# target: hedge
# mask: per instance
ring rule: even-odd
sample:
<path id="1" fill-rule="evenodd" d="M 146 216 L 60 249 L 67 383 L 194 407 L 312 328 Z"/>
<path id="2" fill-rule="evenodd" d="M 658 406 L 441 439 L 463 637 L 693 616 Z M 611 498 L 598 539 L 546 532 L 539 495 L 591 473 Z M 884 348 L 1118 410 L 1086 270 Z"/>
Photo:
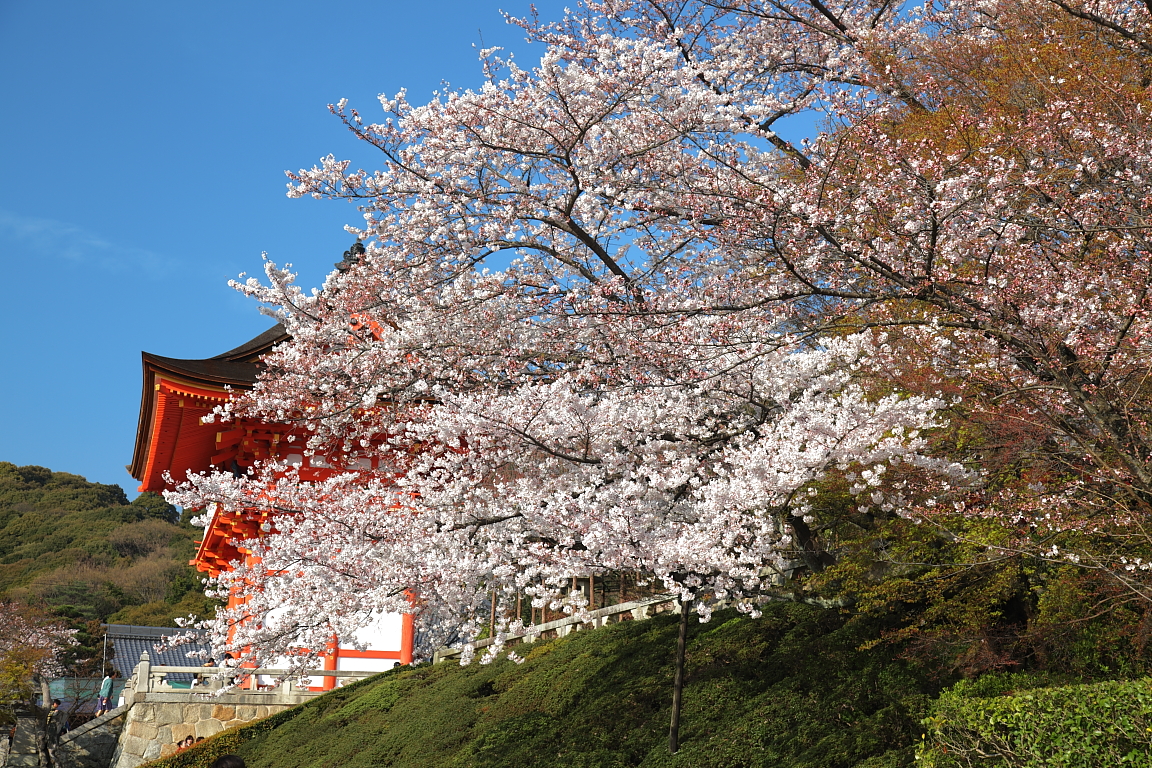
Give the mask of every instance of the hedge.
<path id="1" fill-rule="evenodd" d="M 1020 690 L 1011 688 L 1011 683 L 1024 681 L 1019 676 L 994 676 L 948 690 L 933 704 L 930 716 L 922 722 L 928 728 L 919 755 L 919 765 L 934 768 L 980 766 L 984 768 L 1099 768 L 1103 766 L 1126 766 L 1152 768 L 1152 678 Z M 997 684 L 1005 690 L 988 695 Z"/>

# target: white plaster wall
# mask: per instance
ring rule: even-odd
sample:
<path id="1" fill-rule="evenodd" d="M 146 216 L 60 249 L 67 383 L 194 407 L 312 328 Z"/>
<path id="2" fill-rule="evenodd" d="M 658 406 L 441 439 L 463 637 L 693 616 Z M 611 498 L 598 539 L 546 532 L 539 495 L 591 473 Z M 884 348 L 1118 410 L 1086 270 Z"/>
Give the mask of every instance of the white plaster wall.
<path id="1" fill-rule="evenodd" d="M 399 665 L 399 661 L 395 659 L 363 658 L 348 657 L 339 657 L 337 660 L 337 669 L 340 671 L 354 671 L 377 672 L 390 670 L 395 666 Z"/>
<path id="2" fill-rule="evenodd" d="M 265 666 L 275 669 L 285 669 L 290 665 L 291 661 L 288 656 L 279 656 L 274 662 L 266 665 Z M 264 686 L 272 686 L 277 684 L 277 680 L 275 676 L 269 675 L 258 675 L 258 684 Z"/>
<path id="3" fill-rule="evenodd" d="M 399 651 L 401 647 L 402 625 L 402 615 L 395 613 L 381 613 L 375 615 L 371 621 L 360 629 L 354 635 L 355 642 L 367 643 L 367 650 L 380 651 Z M 355 650 L 348 644 L 340 647 Z"/>

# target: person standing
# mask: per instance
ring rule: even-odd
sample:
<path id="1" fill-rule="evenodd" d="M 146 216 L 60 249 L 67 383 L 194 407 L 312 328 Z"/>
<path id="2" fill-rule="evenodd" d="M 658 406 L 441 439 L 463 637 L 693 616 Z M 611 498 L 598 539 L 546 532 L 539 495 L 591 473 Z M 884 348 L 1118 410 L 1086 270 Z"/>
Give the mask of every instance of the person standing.
<path id="1" fill-rule="evenodd" d="M 49 746 L 54 746 L 59 739 L 63 728 L 63 723 L 64 713 L 60 710 L 61 703 L 59 699 L 53 699 L 51 706 L 47 715 L 46 726 L 46 733 Z"/>
<path id="2" fill-rule="evenodd" d="M 53 698 L 45 720 L 45 737 L 42 749 L 46 752 L 41 757 L 41 765 L 46 760 L 48 765 L 57 765 L 55 751 L 59 740 L 64 728 L 65 713 L 61 710 L 61 701 Z"/>
<path id="3" fill-rule="evenodd" d="M 115 676 L 118 674 L 114 668 L 110 673 L 103 678 L 97 699 L 97 703 L 96 716 L 98 717 L 106 713 L 111 710 L 110 702 Z"/>

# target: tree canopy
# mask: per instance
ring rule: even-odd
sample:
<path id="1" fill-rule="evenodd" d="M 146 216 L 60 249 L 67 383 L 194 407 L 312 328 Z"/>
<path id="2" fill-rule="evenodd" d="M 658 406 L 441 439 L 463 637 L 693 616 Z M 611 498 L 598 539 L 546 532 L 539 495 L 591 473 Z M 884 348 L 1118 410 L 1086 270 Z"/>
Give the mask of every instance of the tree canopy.
<path id="1" fill-rule="evenodd" d="M 519 595 L 558 607 L 572 575 L 617 570 L 649 571 L 707 615 L 715 599 L 754 613 L 758 594 L 819 588 L 887 602 L 884 586 L 947 566 L 940 553 L 964 554 L 963 574 L 1009 562 L 1078 569 L 1098 580 L 1104 605 L 1148 601 L 1149 542 L 1143 528 L 1152 498 L 1149 335 L 1152 9 L 1128 0 L 951 0 L 915 5 L 884 0 L 720 2 L 713 0 L 589 0 L 556 22 L 512 19 L 548 50 L 529 70 L 491 50 L 481 52 L 487 84 L 413 106 L 403 93 L 380 99 L 386 117 L 374 123 L 342 101 L 332 109 L 356 136 L 379 150 L 380 168 L 360 171 L 333 157 L 291 175 L 290 195 L 354 199 L 365 212 L 359 242 L 317 293 L 305 294 L 277 264 L 236 287 L 275 309 L 293 338 L 270 354 L 257 389 L 220 412 L 305 425 L 312 435 L 298 449 L 350 471 L 322 483 L 300 483 L 289 462 L 195 478 L 171 498 L 188 507 L 273 509 L 278 523 L 250 545 L 261 560 L 221 577 L 220 589 L 246 593 L 244 609 L 222 614 L 216 632 L 269 654 L 320 648 L 333 633 L 348 638 L 373 610 L 416 610 L 432 641 L 459 627 L 474 636 L 490 599 L 506 607 Z M 793 142 L 789 124 L 816 115 L 819 133 Z"/>

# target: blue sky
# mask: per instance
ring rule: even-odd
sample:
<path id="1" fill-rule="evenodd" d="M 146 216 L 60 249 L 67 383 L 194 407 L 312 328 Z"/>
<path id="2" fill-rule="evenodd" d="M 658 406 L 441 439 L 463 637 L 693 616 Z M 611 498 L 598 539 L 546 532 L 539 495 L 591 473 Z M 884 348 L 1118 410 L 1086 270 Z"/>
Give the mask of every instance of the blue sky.
<path id="1" fill-rule="evenodd" d="M 215 2 L 184 3 L 0 0 L 0 150 L 4 182 L 0 186 L 0 396 L 0 459 L 80 474 L 94 481 L 119 484 L 134 497 L 136 484 L 123 468 L 131 458 L 140 398 L 140 350 L 187 359 L 215 355 L 265 330 L 271 322 L 225 284 L 241 272 L 260 273 L 262 252 L 297 267 L 304 287 L 317 286 L 353 240 L 342 228 L 360 219 L 355 208 L 342 202 L 286 199 L 284 170 L 311 166 L 328 152 L 368 164 L 372 158 L 325 108 L 345 96 L 366 115 L 379 114 L 375 96 L 407 87 L 414 102 L 428 99 L 445 79 L 455 86 L 475 87 L 482 81 L 473 45 L 505 45 L 525 64 L 538 60 L 541 46 L 527 46 L 519 29 L 506 25 L 498 10 L 526 14 L 528 0 L 392 2 Z M 563 3 L 536 2 L 545 17 L 557 17 Z"/>

